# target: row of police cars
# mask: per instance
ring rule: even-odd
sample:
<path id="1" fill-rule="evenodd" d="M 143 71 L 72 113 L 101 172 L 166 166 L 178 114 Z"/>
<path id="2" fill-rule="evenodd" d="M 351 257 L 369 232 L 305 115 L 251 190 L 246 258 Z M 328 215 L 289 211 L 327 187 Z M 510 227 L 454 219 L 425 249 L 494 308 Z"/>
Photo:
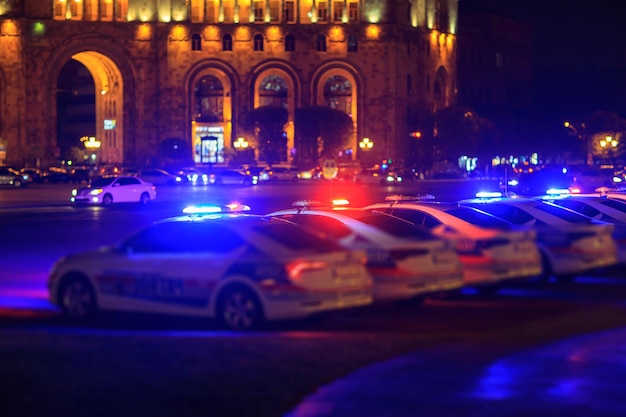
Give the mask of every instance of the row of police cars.
<path id="1" fill-rule="evenodd" d="M 52 268 L 48 282 L 50 301 L 59 306 L 66 315 L 77 320 L 87 320 L 104 310 L 211 317 L 227 329 L 242 330 L 257 328 L 267 321 L 300 318 L 335 310 L 357 308 L 375 303 L 394 302 L 404 303 L 469 287 L 489 292 L 513 280 L 552 278 L 565 279 L 626 262 L 626 193 L 604 188 L 589 194 L 573 194 L 568 190 L 550 190 L 538 197 L 523 197 L 487 192 L 465 201 L 439 202 L 431 195 L 392 195 L 364 207 L 355 207 L 341 198 L 331 202 L 297 201 L 292 206 L 270 213 L 250 214 L 249 207 L 236 203 L 226 206 L 190 206 L 180 216 L 159 221 L 119 243 L 105 248 L 63 257 Z"/>

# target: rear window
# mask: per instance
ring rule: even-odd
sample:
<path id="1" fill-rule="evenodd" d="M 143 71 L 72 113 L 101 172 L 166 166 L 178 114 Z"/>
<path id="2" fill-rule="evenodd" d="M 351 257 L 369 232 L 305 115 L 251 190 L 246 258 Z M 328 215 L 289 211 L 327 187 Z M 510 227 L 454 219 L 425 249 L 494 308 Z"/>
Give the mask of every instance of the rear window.
<path id="1" fill-rule="evenodd" d="M 340 245 L 333 241 L 322 237 L 314 232 L 307 229 L 305 227 L 287 223 L 267 223 L 255 227 L 254 231 L 270 239 L 291 250 L 307 250 L 322 253 L 326 252 L 345 251 Z"/>
<path id="2" fill-rule="evenodd" d="M 377 228 L 393 236 L 400 238 L 406 238 L 424 240 L 436 239 L 429 231 L 416 226 L 406 221 L 388 215 L 372 213 L 368 215 L 356 218 L 359 221 Z"/>
<path id="3" fill-rule="evenodd" d="M 446 212 L 451 215 L 474 225 L 486 228 L 508 229 L 511 225 L 510 223 L 501 219 L 474 209 L 468 208 L 461 207 L 449 210 Z"/>
<path id="4" fill-rule="evenodd" d="M 565 208 L 561 207 L 548 203 L 540 203 L 535 206 L 537 209 L 553 215 L 571 223 L 580 223 L 589 222 L 590 219 L 586 216 L 577 213 Z"/>

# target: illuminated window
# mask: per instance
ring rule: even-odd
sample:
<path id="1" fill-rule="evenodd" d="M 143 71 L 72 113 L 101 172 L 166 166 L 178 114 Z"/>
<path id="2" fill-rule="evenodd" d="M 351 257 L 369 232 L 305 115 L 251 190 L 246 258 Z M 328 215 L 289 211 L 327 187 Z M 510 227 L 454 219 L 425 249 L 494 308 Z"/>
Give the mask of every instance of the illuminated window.
<path id="1" fill-rule="evenodd" d="M 216 6 L 215 2 L 211 0 L 206 1 L 206 21 L 209 23 L 217 23 L 217 19 Z"/>
<path id="2" fill-rule="evenodd" d="M 324 86 L 324 93 L 325 105 L 328 107 L 345 112 L 347 115 L 351 116 L 352 110 L 352 87 L 350 82 L 344 76 L 331 76 L 326 82 Z"/>
<path id="3" fill-rule="evenodd" d="M 279 13 L 280 15 L 280 3 L 279 1 L 271 0 L 269 4 L 270 8 L 270 20 L 273 22 L 278 22 L 280 18 Z"/>
<path id="4" fill-rule="evenodd" d="M 56 0 L 54 4 L 54 19 L 58 18 L 63 19 L 65 18 L 65 12 L 66 4 L 64 1 Z"/>
<path id="5" fill-rule="evenodd" d="M 233 49 L 233 45 L 232 36 L 229 34 L 225 34 L 222 38 L 222 50 L 225 51 L 232 51 Z"/>
<path id="6" fill-rule="evenodd" d="M 288 107 L 288 86 L 286 82 L 282 77 L 276 75 L 272 75 L 263 79 L 259 86 L 259 106 L 268 106 L 281 107 L 287 109 Z"/>
<path id="7" fill-rule="evenodd" d="M 327 3 L 323 1 L 318 4 L 317 15 L 319 23 L 320 22 L 326 22 L 328 19 L 328 12 Z"/>
<path id="8" fill-rule="evenodd" d="M 215 76 L 208 75 L 199 80 L 194 89 L 194 94 L 195 104 L 194 102 L 195 115 L 194 120 L 207 123 L 223 121 L 223 100 L 224 92 L 222 84 Z"/>
<path id="9" fill-rule="evenodd" d="M 449 28 L 448 26 L 449 12 L 447 4 L 447 0 L 438 0 L 436 3 L 435 12 L 435 16 L 436 28 L 441 32 L 448 32 Z"/>
<path id="10" fill-rule="evenodd" d="M 336 22 L 341 22 L 343 17 L 343 1 L 334 1 L 333 4 L 333 21 Z"/>
<path id="11" fill-rule="evenodd" d="M 191 39 L 192 51 L 201 51 L 202 48 L 201 37 L 199 34 L 195 33 L 193 35 L 192 33 Z"/>
<path id="12" fill-rule="evenodd" d="M 263 22 L 264 20 L 264 1 L 255 1 L 254 4 L 254 12 L 255 22 Z"/>
<path id="13" fill-rule="evenodd" d="M 232 23 L 234 14 L 233 11 L 233 7 L 224 5 L 223 9 L 224 13 L 224 18 L 223 22 L 226 23 Z"/>
<path id="14" fill-rule="evenodd" d="M 128 12 L 128 0 L 118 0 L 116 3 L 116 9 L 115 16 L 117 20 L 123 20 L 123 21 L 127 20 Z"/>
<path id="15" fill-rule="evenodd" d="M 326 52 L 326 37 L 323 35 L 321 34 L 317 36 L 317 41 L 316 43 L 317 51 L 324 52 Z"/>
<path id="16" fill-rule="evenodd" d="M 295 2 L 293 1 L 286 1 L 285 4 L 285 8 L 284 13 L 283 20 L 288 23 L 294 23 L 295 21 Z"/>
<path id="17" fill-rule="evenodd" d="M 100 9 L 100 19 L 108 21 L 111 21 L 113 17 L 113 3 L 112 1 L 104 0 L 100 0 L 99 11 Z"/>
<path id="18" fill-rule="evenodd" d="M 285 52 L 294 52 L 295 50 L 295 39 L 294 35 L 290 34 L 289 34 L 285 36 L 284 44 L 285 48 Z"/>
<path id="19" fill-rule="evenodd" d="M 348 44 L 347 46 L 348 52 L 357 52 L 358 50 L 358 39 L 357 35 L 351 33 L 348 37 Z"/>
<path id="20" fill-rule="evenodd" d="M 349 18 L 350 22 L 356 22 L 360 20 L 359 18 L 359 14 L 358 3 L 356 2 L 353 2 L 349 3 Z"/>
<path id="21" fill-rule="evenodd" d="M 263 51 L 264 49 L 264 40 L 262 35 L 260 34 L 258 34 L 254 36 L 254 51 Z"/>

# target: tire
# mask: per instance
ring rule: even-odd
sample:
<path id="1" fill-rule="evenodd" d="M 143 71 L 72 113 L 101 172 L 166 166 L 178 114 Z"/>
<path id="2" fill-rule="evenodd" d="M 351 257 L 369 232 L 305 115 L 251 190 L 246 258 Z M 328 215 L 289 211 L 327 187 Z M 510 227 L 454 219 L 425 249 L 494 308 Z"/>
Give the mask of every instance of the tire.
<path id="1" fill-rule="evenodd" d="M 107 193 L 103 196 L 102 205 L 104 206 L 108 206 L 112 204 L 113 203 L 113 199 L 112 195 Z"/>
<path id="2" fill-rule="evenodd" d="M 148 193 L 145 192 L 141 194 L 139 202 L 142 205 L 147 205 L 150 201 L 150 197 Z"/>
<path id="3" fill-rule="evenodd" d="M 58 295 L 58 302 L 62 309 L 65 316 L 74 320 L 79 320 L 84 321 L 95 317 L 98 309 L 94 290 L 90 283 L 82 276 L 77 275 L 64 278 L 59 288 Z"/>
<path id="4" fill-rule="evenodd" d="M 220 295 L 218 299 L 216 313 L 218 321 L 222 327 L 233 330 L 245 331 L 259 328 L 265 320 L 260 301 L 253 291 L 243 285 L 235 285 L 226 288 Z"/>
<path id="5" fill-rule="evenodd" d="M 13 181 L 13 185 L 17 188 L 21 188 L 23 187 L 23 183 L 22 181 L 18 179 Z"/>

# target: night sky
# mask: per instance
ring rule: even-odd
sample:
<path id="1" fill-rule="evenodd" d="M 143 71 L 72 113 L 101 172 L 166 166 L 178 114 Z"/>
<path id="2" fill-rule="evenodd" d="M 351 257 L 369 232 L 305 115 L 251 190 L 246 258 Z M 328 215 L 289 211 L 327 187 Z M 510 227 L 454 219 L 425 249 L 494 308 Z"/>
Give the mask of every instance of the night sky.
<path id="1" fill-rule="evenodd" d="M 596 110 L 610 110 L 626 118 L 626 21 L 621 2 L 614 0 L 597 0 L 583 2 L 579 0 L 526 0 L 522 1 L 502 0 L 459 0 L 471 4 L 478 4 L 530 25 L 533 35 L 533 55 L 534 102 L 539 114 L 549 117 L 563 118 L 574 117 L 582 118 Z"/>

